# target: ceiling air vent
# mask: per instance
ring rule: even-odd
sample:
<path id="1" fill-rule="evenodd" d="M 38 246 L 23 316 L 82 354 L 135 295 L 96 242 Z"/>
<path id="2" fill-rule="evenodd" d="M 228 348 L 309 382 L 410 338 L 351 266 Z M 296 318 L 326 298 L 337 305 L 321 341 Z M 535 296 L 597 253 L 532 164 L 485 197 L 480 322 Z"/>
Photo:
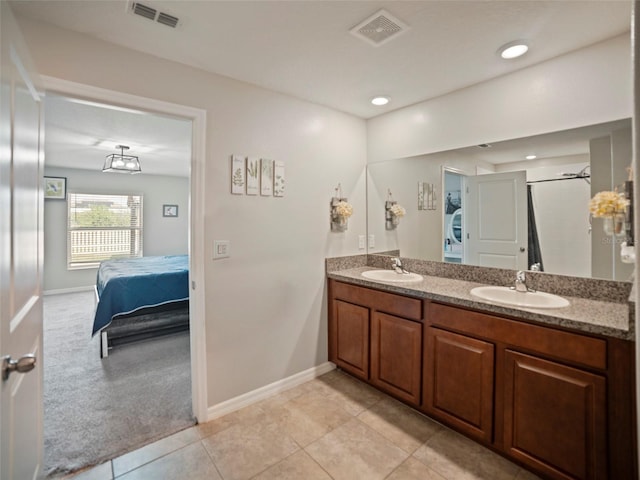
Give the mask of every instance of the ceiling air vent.
<path id="1" fill-rule="evenodd" d="M 174 28 L 178 26 L 179 22 L 179 18 L 164 12 L 161 12 L 144 4 L 137 2 L 132 2 L 131 5 L 130 12 L 158 23 Z"/>
<path id="2" fill-rule="evenodd" d="M 178 22 L 178 18 L 162 12 L 160 12 L 157 19 L 157 22 L 170 27 L 174 28 L 177 26 Z"/>
<path id="3" fill-rule="evenodd" d="M 155 20 L 156 14 L 157 14 L 157 10 L 142 4 L 135 2 L 133 4 L 133 13 L 152 20 Z"/>
<path id="4" fill-rule="evenodd" d="M 351 29 L 350 33 L 359 38 L 375 46 L 379 46 L 387 42 L 405 32 L 410 27 L 383 9 L 369 17 Z"/>

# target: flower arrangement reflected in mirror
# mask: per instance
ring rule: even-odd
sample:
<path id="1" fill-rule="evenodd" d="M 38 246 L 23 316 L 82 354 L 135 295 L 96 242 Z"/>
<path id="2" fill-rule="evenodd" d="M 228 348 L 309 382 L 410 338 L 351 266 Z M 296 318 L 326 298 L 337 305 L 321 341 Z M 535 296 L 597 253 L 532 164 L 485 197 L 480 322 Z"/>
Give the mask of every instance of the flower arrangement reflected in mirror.
<path id="1" fill-rule="evenodd" d="M 621 235 L 625 234 L 625 211 L 629 203 L 625 195 L 614 190 L 615 191 L 603 191 L 599 192 L 590 200 L 589 207 L 589 211 L 594 218 L 603 218 L 603 228 L 606 235 Z"/>
<path id="2" fill-rule="evenodd" d="M 389 188 L 387 199 L 385 203 L 385 226 L 386 230 L 391 230 L 395 229 L 398 225 L 401 219 L 406 213 L 406 209 L 394 200 L 393 200 L 391 191 Z"/>
<path id="3" fill-rule="evenodd" d="M 391 213 L 394 217 L 398 219 L 402 217 L 406 214 L 406 212 L 405 208 L 400 205 L 396 203 L 396 204 L 392 205 L 390 209 Z"/>

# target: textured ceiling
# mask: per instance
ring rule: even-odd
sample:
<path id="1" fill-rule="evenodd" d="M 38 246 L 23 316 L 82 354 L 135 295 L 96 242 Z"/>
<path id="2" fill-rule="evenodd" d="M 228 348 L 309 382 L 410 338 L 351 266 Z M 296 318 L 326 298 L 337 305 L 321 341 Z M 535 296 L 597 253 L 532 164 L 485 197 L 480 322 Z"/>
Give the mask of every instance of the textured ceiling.
<path id="1" fill-rule="evenodd" d="M 10 1 L 13 10 L 20 15 L 51 23 L 129 48 L 237 79 L 366 118 L 445 94 L 628 32 L 630 27 L 631 2 L 623 1 L 269 1 L 164 1 L 142 0 L 144 4 L 180 18 L 179 26 L 173 29 L 130 13 L 131 3 L 120 0 L 70 1 L 66 0 L 30 1 Z M 162 163 L 163 158 L 182 158 L 188 165 L 188 131 L 181 140 L 168 133 L 184 131 L 189 125 L 165 130 L 168 119 L 70 104 L 58 99 L 47 106 L 47 144 L 57 146 L 49 152 L 48 164 L 63 164 L 65 152 L 78 151 L 89 152 L 99 144 L 101 161 L 111 150 L 107 143 L 130 143 L 135 154 L 134 146 L 153 145 L 158 169 L 145 159 L 152 152 L 139 153 L 147 173 L 173 174 L 186 168 Z M 406 32 L 377 47 L 355 37 L 349 30 L 382 8 L 409 26 Z M 524 57 L 510 61 L 502 60 L 496 53 L 500 46 L 516 39 L 526 39 L 532 48 Z M 368 100 L 376 94 L 388 94 L 392 101 L 385 107 L 373 107 Z M 119 132 L 117 125 L 128 126 Z"/>
<path id="2" fill-rule="evenodd" d="M 11 1 L 17 13 L 91 35 L 116 44 L 265 87 L 366 118 L 456 90 L 618 35 L 630 29 L 631 2 L 619 1 L 291 1 L 164 1 L 142 0 L 144 4 L 178 17 L 181 23 L 173 29 L 128 12 L 129 3 L 121 0 L 37 1 Z M 408 25 L 409 30 L 377 48 L 357 38 L 348 30 L 382 8 Z M 521 59 L 505 61 L 495 53 L 501 45 L 516 39 L 525 39 L 531 43 L 531 50 Z M 376 108 L 369 103 L 370 97 L 380 93 L 391 95 L 390 105 Z"/>

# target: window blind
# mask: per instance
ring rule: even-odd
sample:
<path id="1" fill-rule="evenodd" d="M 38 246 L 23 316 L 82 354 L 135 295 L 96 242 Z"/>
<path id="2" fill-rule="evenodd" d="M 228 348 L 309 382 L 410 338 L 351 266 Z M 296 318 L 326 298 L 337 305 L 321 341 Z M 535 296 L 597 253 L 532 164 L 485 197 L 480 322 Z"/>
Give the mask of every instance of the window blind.
<path id="1" fill-rule="evenodd" d="M 142 236 L 143 232 L 142 209 L 143 199 L 142 195 L 112 195 L 77 193 L 68 193 L 68 242 L 67 263 L 69 269 L 96 267 L 102 261 L 107 259 L 138 257 L 142 256 Z"/>

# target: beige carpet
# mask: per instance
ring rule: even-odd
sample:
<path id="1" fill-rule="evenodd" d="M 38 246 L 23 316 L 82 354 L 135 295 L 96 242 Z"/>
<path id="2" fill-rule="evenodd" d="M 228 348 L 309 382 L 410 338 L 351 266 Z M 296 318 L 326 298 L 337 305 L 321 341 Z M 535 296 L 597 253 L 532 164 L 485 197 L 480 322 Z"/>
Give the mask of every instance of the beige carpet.
<path id="1" fill-rule="evenodd" d="M 100 359 L 98 336 L 91 338 L 94 305 L 92 292 L 71 293 L 44 297 L 44 401 L 45 473 L 53 477 L 110 459 L 194 424 L 191 408 L 191 390 L 189 334 L 185 332 L 117 347 L 104 359 Z"/>

